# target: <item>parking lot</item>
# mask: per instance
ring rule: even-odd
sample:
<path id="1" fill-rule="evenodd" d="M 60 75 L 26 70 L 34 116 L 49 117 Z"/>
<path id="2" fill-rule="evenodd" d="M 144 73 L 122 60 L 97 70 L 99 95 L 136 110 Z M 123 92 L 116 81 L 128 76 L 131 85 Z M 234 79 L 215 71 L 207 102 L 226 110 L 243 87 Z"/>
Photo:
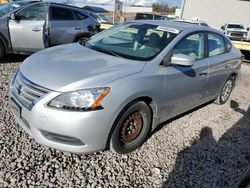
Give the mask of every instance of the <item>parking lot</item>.
<path id="1" fill-rule="evenodd" d="M 8 95 L 10 79 L 12 75 L 20 64 L 26 57 L 24 56 L 11 55 L 5 57 L 0 64 L 0 169 L 0 187 L 130 187 L 236 187 L 238 182 L 250 163 L 250 133 L 249 129 L 250 117 L 250 65 L 244 64 L 242 70 L 242 74 L 238 83 L 229 101 L 224 106 L 219 106 L 212 103 L 203 106 L 188 113 L 163 124 L 150 136 L 141 148 L 129 155 L 120 155 L 107 151 L 86 155 L 79 155 L 67 153 L 41 146 L 32 139 L 18 126 L 9 110 L 8 103 Z"/>

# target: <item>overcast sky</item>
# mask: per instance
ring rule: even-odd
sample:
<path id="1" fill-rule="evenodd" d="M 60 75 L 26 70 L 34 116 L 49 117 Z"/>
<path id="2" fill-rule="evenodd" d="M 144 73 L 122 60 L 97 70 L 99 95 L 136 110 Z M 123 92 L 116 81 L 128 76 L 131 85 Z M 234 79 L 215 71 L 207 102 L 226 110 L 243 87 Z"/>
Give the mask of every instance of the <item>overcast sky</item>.
<path id="1" fill-rule="evenodd" d="M 181 0 L 122 0 L 122 1 L 127 3 L 128 4 L 133 5 L 150 6 L 154 3 L 157 3 L 166 4 L 166 3 L 171 6 L 176 6 L 180 7 L 181 5 Z M 90 3 L 95 3 L 110 4 L 114 2 L 114 0 L 83 0 L 83 2 Z"/>

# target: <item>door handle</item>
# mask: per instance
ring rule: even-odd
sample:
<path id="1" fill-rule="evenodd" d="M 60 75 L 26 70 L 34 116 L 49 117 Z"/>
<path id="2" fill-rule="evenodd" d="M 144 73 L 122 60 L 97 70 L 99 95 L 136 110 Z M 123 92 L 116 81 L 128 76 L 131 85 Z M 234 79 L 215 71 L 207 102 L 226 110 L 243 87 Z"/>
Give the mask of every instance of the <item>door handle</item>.
<path id="1" fill-rule="evenodd" d="M 37 32 L 41 31 L 41 28 L 33 28 L 32 31 Z"/>
<path id="2" fill-rule="evenodd" d="M 75 30 L 81 30 L 81 27 L 75 27 Z"/>
<path id="3" fill-rule="evenodd" d="M 200 76 L 204 76 L 208 74 L 209 73 L 205 70 L 200 72 L 199 73 Z"/>

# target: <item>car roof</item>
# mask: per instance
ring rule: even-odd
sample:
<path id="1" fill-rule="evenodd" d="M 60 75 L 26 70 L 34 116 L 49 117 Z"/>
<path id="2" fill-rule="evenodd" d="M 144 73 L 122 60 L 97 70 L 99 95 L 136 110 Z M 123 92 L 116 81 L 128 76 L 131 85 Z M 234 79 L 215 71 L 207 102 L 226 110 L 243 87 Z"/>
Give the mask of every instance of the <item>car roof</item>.
<path id="1" fill-rule="evenodd" d="M 131 21 L 129 22 L 141 23 L 155 25 L 166 27 L 171 27 L 182 31 L 187 30 L 191 31 L 192 29 L 193 31 L 200 30 L 204 30 L 209 31 L 218 32 L 218 31 L 212 28 L 204 26 L 187 23 L 181 22 L 168 21 L 164 20 L 134 20 L 136 21 Z"/>
<path id="2" fill-rule="evenodd" d="M 72 9 L 79 12 L 84 13 L 87 15 L 91 14 L 95 14 L 95 13 L 85 10 L 79 7 L 74 6 L 66 4 L 59 3 L 53 2 L 49 2 L 52 4 L 50 5 L 55 5 L 59 7 L 63 7 Z M 42 1 L 45 2 L 47 1 Z"/>

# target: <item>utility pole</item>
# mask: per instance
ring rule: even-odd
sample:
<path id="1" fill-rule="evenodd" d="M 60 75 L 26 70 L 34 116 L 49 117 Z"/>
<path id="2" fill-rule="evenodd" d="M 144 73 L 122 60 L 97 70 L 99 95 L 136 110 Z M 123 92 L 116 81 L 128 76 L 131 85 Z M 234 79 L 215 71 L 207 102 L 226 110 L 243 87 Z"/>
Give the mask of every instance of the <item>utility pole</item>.
<path id="1" fill-rule="evenodd" d="M 113 25 L 115 25 L 115 21 L 116 9 L 116 0 L 114 0 L 114 4 L 113 17 Z"/>
<path id="2" fill-rule="evenodd" d="M 181 12 L 180 19 L 183 19 L 183 14 L 185 6 L 186 0 L 182 0 L 181 8 Z"/>

